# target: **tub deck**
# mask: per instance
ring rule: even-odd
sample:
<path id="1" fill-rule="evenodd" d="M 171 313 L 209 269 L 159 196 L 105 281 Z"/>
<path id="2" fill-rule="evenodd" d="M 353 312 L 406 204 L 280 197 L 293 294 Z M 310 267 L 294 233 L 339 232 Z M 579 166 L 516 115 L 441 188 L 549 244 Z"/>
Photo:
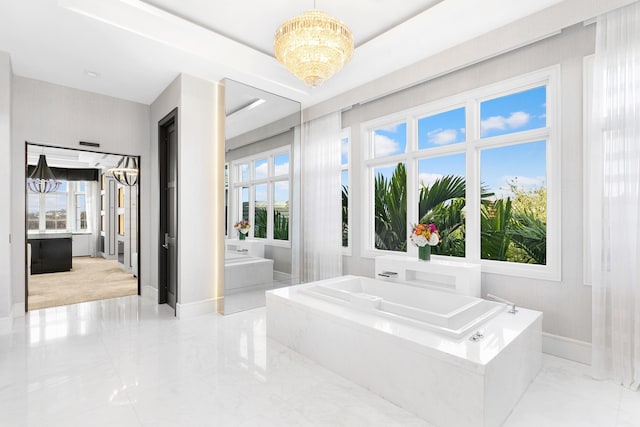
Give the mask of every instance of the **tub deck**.
<path id="1" fill-rule="evenodd" d="M 352 276 L 345 276 L 326 283 L 320 283 L 302 288 L 300 292 L 363 310 L 369 310 L 380 316 L 400 322 L 409 323 L 418 327 L 430 329 L 443 334 L 459 338 L 489 319 L 505 310 L 506 305 L 468 296 L 441 292 L 410 284 L 402 284 Z"/>
<path id="2" fill-rule="evenodd" d="M 271 284 L 273 280 L 273 268 L 274 262 L 273 260 L 249 256 L 243 253 L 225 252 L 225 292 L 229 294 L 258 288 L 263 285 Z"/>
<path id="3" fill-rule="evenodd" d="M 412 289 L 399 288 L 398 294 L 382 294 L 390 288 L 376 288 L 379 284 L 353 276 L 289 287 L 267 292 L 267 335 L 298 352 L 427 420 L 436 426 L 449 427 L 500 427 L 541 367 L 541 313 L 521 308 L 515 316 L 502 309 L 476 323 L 464 332 L 454 336 L 447 334 L 437 325 L 402 314 L 382 315 L 378 309 L 384 300 L 416 310 L 415 301 L 405 299 Z M 463 312 L 470 314 L 471 307 L 495 307 L 495 303 L 485 306 L 482 301 L 472 297 L 453 300 L 445 299 L 437 302 L 429 301 L 428 316 L 454 317 Z M 478 333 L 484 336 L 476 342 L 469 339 Z M 434 298 L 452 294 L 434 291 L 443 295 L 429 295 Z M 370 304 L 366 299 L 378 301 Z M 401 287 L 406 285 L 391 283 Z"/>

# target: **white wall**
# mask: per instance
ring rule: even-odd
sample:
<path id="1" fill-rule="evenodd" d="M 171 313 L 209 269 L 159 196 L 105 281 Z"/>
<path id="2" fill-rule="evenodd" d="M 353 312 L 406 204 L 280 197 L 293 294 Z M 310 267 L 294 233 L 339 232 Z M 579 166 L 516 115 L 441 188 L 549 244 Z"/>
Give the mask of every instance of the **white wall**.
<path id="1" fill-rule="evenodd" d="M 558 282 L 536 280 L 492 274 L 483 274 L 483 294 L 489 292 L 511 300 L 522 306 L 544 312 L 544 332 L 589 342 L 591 338 L 591 288 L 583 285 L 582 249 L 582 58 L 594 52 L 594 25 L 584 27 L 580 24 L 566 30 L 561 34 L 531 45 L 371 102 L 357 106 L 343 113 L 343 127 L 352 126 L 352 154 L 356 160 L 361 147 L 359 127 L 362 122 L 419 105 L 451 95 L 557 64 L 561 64 L 562 80 L 561 118 L 562 122 L 561 196 L 562 200 L 562 280 Z M 374 276 L 373 259 L 361 257 L 360 238 L 354 237 L 352 255 L 344 258 L 344 273 Z M 352 200 L 362 200 L 361 169 L 359 162 L 353 161 L 351 193 Z M 358 236 L 362 233 L 361 208 L 358 203 L 352 203 L 352 236 Z"/>
<path id="2" fill-rule="evenodd" d="M 11 164 L 11 103 L 12 93 L 11 89 L 12 73 L 10 57 L 7 53 L 0 52 L 0 193 L 7 195 L 12 194 L 11 182 L 10 178 L 12 169 Z M 12 306 L 12 290 L 10 284 L 12 270 L 10 237 L 10 204 L 5 200 L 0 208 L 0 330 L 10 326 L 10 318 Z"/>
<path id="3" fill-rule="evenodd" d="M 11 186 L 14 190 L 11 199 L 11 231 L 12 235 L 11 264 L 15 267 L 11 273 L 13 303 L 24 303 L 24 272 L 21 266 L 25 265 L 24 245 L 25 241 L 25 183 L 25 141 L 41 143 L 61 147 L 88 149 L 78 145 L 79 140 L 101 143 L 97 151 L 141 156 L 140 188 L 142 196 L 150 192 L 150 175 L 145 170 L 149 155 L 149 106 L 44 82 L 15 76 L 12 85 L 12 113 L 13 129 L 11 141 L 11 162 L 15 166 L 11 172 Z M 153 216 L 144 200 L 141 204 L 141 218 L 148 218 Z M 141 221 L 141 239 L 150 235 L 148 221 Z"/>
<path id="4" fill-rule="evenodd" d="M 153 187 L 150 202 L 156 212 L 159 205 L 158 184 L 158 122 L 177 106 L 178 162 L 178 316 L 182 318 L 215 310 L 223 286 L 224 234 L 224 175 L 224 101 L 219 84 L 180 74 L 151 105 L 151 168 Z M 151 217 L 152 227 L 149 242 L 151 260 L 147 263 L 151 271 L 147 275 L 152 280 L 143 284 L 157 288 L 159 216 L 155 214 Z"/>
<path id="5" fill-rule="evenodd" d="M 215 302 L 223 287 L 224 261 L 224 143 L 224 100 L 218 83 L 213 83 L 186 75 L 182 75 L 180 130 L 178 201 L 180 209 L 178 214 L 179 276 L 179 301 L 181 305 L 196 303 Z M 204 310 L 210 311 L 211 307 Z"/>

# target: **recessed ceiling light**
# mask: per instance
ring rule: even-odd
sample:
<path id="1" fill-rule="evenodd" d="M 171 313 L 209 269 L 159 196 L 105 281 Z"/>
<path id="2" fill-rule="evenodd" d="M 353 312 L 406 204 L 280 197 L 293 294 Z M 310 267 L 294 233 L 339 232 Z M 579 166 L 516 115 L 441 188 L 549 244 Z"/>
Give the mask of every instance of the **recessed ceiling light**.
<path id="1" fill-rule="evenodd" d="M 99 73 L 95 72 L 96 71 L 85 70 L 85 74 L 90 77 L 99 77 Z"/>

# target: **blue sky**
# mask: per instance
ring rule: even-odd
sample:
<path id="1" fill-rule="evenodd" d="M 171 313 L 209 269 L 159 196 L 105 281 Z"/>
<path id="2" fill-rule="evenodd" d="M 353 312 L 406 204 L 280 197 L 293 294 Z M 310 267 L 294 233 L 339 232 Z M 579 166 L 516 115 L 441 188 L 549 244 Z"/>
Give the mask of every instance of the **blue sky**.
<path id="1" fill-rule="evenodd" d="M 508 182 L 515 179 L 520 186 L 530 190 L 546 185 L 546 141 L 538 141 L 499 148 L 481 150 L 481 181 L 500 197 L 508 196 Z M 546 86 L 542 86 L 532 89 L 485 101 L 480 103 L 480 138 L 486 138 L 540 128 L 546 126 Z M 418 119 L 418 145 L 420 150 L 451 144 L 464 143 L 466 139 L 465 108 L 461 107 L 449 111 Z M 465 175 L 465 154 L 457 154 L 422 160 L 418 163 L 420 181 L 428 185 L 432 184 L 437 178 L 448 174 Z M 374 157 L 378 158 L 406 152 L 406 123 L 374 130 Z M 382 173 L 390 177 L 394 167 L 376 168 L 375 174 Z"/>

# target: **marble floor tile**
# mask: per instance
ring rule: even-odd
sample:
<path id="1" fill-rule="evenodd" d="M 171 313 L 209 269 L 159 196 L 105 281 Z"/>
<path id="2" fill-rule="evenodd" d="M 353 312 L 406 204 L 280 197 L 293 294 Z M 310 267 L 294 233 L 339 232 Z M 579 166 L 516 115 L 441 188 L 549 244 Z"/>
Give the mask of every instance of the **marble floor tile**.
<path id="1" fill-rule="evenodd" d="M 431 426 L 423 420 L 266 337 L 265 309 L 259 308 L 226 316 L 210 315 L 178 321 L 167 306 L 159 306 L 153 301 L 135 296 L 35 311 L 16 322 L 12 333 L 0 336 L 0 425 L 15 426 L 239 426 L 243 427 L 322 426 Z M 623 427 L 640 426 L 640 395 L 611 383 L 591 380 L 588 366 L 545 355 L 542 369 L 503 426 L 568 427 L 576 426 Z"/>

